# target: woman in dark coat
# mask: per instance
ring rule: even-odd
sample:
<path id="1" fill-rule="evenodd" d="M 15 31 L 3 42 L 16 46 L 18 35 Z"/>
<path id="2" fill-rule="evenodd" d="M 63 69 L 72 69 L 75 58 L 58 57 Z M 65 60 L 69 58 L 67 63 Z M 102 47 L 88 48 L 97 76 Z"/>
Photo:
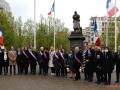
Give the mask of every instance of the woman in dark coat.
<path id="1" fill-rule="evenodd" d="M 70 51 L 68 57 L 68 59 L 67 64 L 72 74 L 70 78 L 74 78 L 75 77 L 74 74 L 75 76 L 75 71 L 74 62 L 75 64 L 74 60 L 74 56 L 73 51 Z"/>
<path id="2" fill-rule="evenodd" d="M 8 70 L 9 62 L 8 53 L 5 47 L 4 52 L 4 59 L 3 63 L 4 67 L 4 75 L 7 75 L 8 74 Z"/>
<path id="3" fill-rule="evenodd" d="M 106 85 L 110 85 L 111 81 L 111 74 L 114 68 L 114 64 L 112 52 L 110 51 L 108 47 L 107 48 L 106 46 L 105 51 L 103 55 L 103 70 L 105 81 L 104 85 L 105 84 Z"/>

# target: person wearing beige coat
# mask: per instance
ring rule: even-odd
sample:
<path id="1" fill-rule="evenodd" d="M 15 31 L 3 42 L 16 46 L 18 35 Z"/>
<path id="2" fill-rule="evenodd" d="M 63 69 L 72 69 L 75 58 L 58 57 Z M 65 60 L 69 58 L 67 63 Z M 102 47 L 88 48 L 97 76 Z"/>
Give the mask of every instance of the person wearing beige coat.
<path id="1" fill-rule="evenodd" d="M 14 51 L 14 47 L 11 47 L 11 49 L 8 54 L 9 59 L 10 71 L 10 76 L 12 73 L 12 66 L 14 69 L 14 75 L 16 72 L 16 63 L 17 65 L 16 61 L 17 55 L 16 51 Z"/>

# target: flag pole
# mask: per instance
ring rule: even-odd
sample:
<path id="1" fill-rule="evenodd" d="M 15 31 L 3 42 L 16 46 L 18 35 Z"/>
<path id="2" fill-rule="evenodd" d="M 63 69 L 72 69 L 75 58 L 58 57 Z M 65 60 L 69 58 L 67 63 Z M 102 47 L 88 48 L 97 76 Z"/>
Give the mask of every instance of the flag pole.
<path id="1" fill-rule="evenodd" d="M 55 30 L 56 32 L 55 28 L 56 26 L 55 19 L 55 0 L 54 1 L 54 52 L 55 50 Z"/>
<path id="2" fill-rule="evenodd" d="M 34 0 L 34 47 L 36 50 L 36 0 Z"/>
<path id="3" fill-rule="evenodd" d="M 116 16 L 116 0 L 115 1 L 115 53 L 117 50 L 117 30 L 116 32 L 117 27 Z"/>
<path id="4" fill-rule="evenodd" d="M 108 13 L 107 14 L 107 23 L 106 34 L 106 48 L 108 45 L 108 30 L 109 22 L 108 17 Z M 108 9 L 107 11 L 108 12 Z"/>

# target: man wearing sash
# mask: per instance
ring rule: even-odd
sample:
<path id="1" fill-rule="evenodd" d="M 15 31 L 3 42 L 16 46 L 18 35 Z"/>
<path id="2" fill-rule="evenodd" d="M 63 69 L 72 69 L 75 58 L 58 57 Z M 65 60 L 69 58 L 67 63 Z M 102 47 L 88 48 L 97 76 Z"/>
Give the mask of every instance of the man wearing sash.
<path id="1" fill-rule="evenodd" d="M 102 66 L 103 62 L 103 56 L 102 52 L 98 49 L 98 46 L 95 46 L 95 51 L 94 64 L 94 70 L 96 73 L 97 80 L 97 84 L 100 84 L 102 79 L 104 78 L 102 77 L 101 79 L 101 75 L 102 69 L 101 71 L 103 64 Z"/>
<path id="2" fill-rule="evenodd" d="M 36 74 L 36 69 L 38 58 L 38 54 L 35 49 L 34 46 L 31 51 L 29 51 L 30 64 L 31 70 L 31 74 Z"/>
<path id="3" fill-rule="evenodd" d="M 39 70 L 39 74 L 43 74 L 43 70 L 42 65 L 43 60 L 42 60 L 44 49 L 43 47 L 40 47 L 40 51 L 38 53 L 38 58 Z"/>
<path id="4" fill-rule="evenodd" d="M 21 56 L 21 60 L 23 64 L 23 68 L 25 72 L 25 75 L 29 74 L 28 73 L 29 61 L 29 53 L 26 46 L 24 49 L 22 46 Z M 23 73 L 23 72 L 22 71 L 22 73 Z"/>
<path id="5" fill-rule="evenodd" d="M 62 77 L 66 76 L 67 78 L 67 64 L 68 54 L 66 53 L 64 48 L 63 47 L 61 51 L 59 51 L 60 56 L 61 68 L 61 76 L 64 76 Z"/>
<path id="6" fill-rule="evenodd" d="M 16 51 L 15 51 L 13 46 L 12 45 L 11 49 L 8 54 L 9 59 L 10 71 L 10 76 L 12 73 L 12 65 L 14 69 L 14 75 L 16 72 L 16 61 L 17 55 Z"/>
<path id="7" fill-rule="evenodd" d="M 43 53 L 42 62 L 43 74 L 46 75 L 48 74 L 48 67 L 49 57 L 49 53 L 48 49 L 44 49 Z"/>
<path id="8" fill-rule="evenodd" d="M 56 76 L 58 76 L 59 78 L 60 74 L 60 69 L 61 67 L 60 62 L 60 58 L 59 51 L 60 50 L 56 49 L 54 54 L 53 57 L 53 63 L 55 68 Z"/>
<path id="9" fill-rule="evenodd" d="M 86 63 L 86 67 L 88 74 L 88 81 L 91 82 L 93 81 L 93 70 L 94 66 L 93 68 L 94 60 L 94 50 L 92 49 L 92 45 L 90 43 L 88 46 L 88 50 L 87 50 L 85 55 Z"/>
<path id="10" fill-rule="evenodd" d="M 74 65 L 75 71 L 75 73 L 76 75 L 74 80 L 78 80 L 81 79 L 80 74 L 80 69 L 82 62 L 82 53 L 80 52 L 78 47 L 75 48 L 74 61 L 74 63 L 75 67 Z"/>

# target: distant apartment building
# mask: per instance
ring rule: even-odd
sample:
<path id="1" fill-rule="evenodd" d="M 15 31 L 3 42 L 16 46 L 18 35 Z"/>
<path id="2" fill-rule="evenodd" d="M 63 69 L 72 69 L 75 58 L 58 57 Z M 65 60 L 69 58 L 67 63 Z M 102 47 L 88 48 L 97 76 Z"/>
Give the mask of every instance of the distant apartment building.
<path id="1" fill-rule="evenodd" d="M 107 23 L 111 21 L 114 22 L 115 18 L 116 17 L 108 18 L 107 20 L 107 16 L 102 16 L 104 17 L 96 17 L 97 28 L 99 33 L 99 36 L 103 34 L 101 33 L 104 33 L 107 28 Z M 94 26 L 93 21 L 94 17 L 91 17 L 90 20 L 89 27 L 88 31 L 87 31 L 89 35 L 88 34 L 89 38 L 89 42 L 91 43 L 94 43 Z"/>
<path id="2" fill-rule="evenodd" d="M 4 10 L 6 12 L 12 12 L 10 11 L 10 7 L 9 3 L 4 0 L 0 0 L 0 11 L 1 9 Z"/>

